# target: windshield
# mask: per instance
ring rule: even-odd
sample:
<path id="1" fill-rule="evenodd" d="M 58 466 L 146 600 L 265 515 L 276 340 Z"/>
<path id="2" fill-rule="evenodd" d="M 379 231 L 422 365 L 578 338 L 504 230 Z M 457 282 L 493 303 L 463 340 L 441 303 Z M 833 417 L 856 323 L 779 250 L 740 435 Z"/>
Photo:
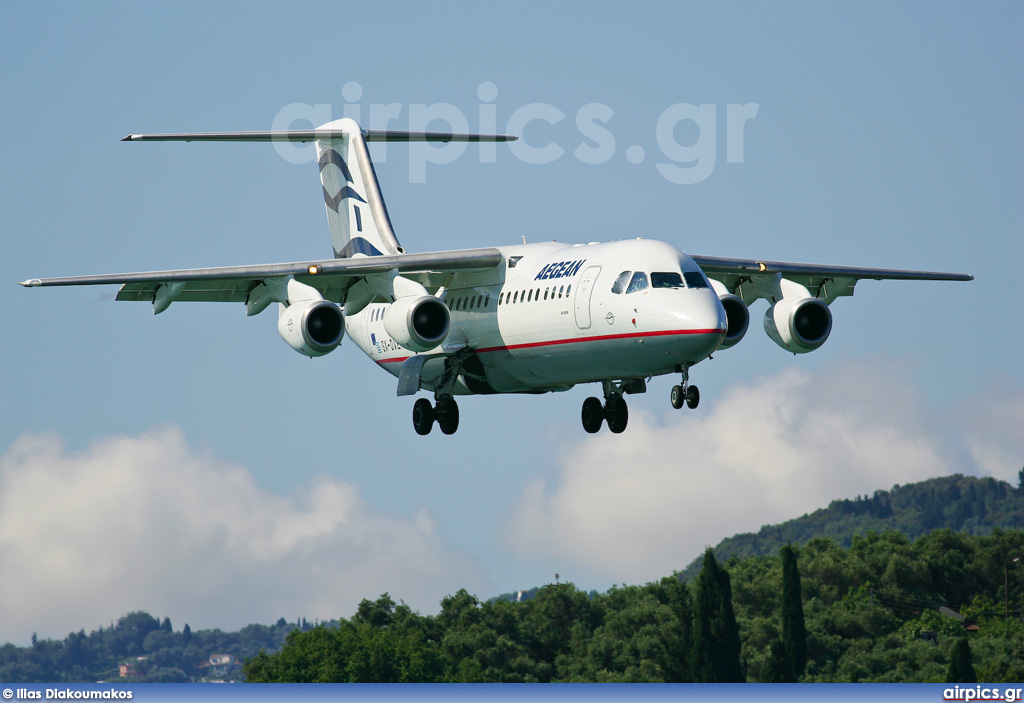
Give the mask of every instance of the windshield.
<path id="1" fill-rule="evenodd" d="M 684 272 L 686 284 L 691 288 L 707 288 L 710 286 L 702 273 L 697 271 Z"/>
<path id="2" fill-rule="evenodd" d="M 620 294 L 624 293 L 632 271 L 622 271 L 616 279 L 612 287 L 611 292 L 614 294 Z"/>
<path id="3" fill-rule="evenodd" d="M 626 292 L 627 294 L 646 289 L 648 286 L 648 279 L 646 274 L 642 272 L 635 272 L 630 282 Z"/>
<path id="4" fill-rule="evenodd" d="M 653 272 L 651 275 L 651 284 L 652 288 L 685 288 L 682 276 L 676 272 Z"/>

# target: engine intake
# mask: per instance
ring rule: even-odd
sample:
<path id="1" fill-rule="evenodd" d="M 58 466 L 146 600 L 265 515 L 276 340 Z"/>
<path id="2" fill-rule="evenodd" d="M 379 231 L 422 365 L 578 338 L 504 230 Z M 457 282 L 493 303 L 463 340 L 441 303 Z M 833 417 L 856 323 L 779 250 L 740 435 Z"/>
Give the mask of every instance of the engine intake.
<path id="1" fill-rule="evenodd" d="M 325 300 L 308 300 L 295 303 L 283 309 L 279 317 L 278 327 L 280 335 L 291 347 L 300 353 L 310 357 L 322 356 L 336 349 L 343 339 L 345 324 L 343 313 L 337 305 Z"/>
<path id="2" fill-rule="evenodd" d="M 387 308 L 384 318 L 384 327 L 388 334 L 401 346 L 415 352 L 426 351 L 440 345 L 447 336 L 450 326 L 450 312 L 445 303 L 433 296 L 409 296 L 400 298 Z"/>
<path id="3" fill-rule="evenodd" d="M 769 337 L 781 347 L 795 353 L 806 353 L 817 349 L 825 343 L 829 336 L 832 324 L 832 316 L 828 307 L 821 299 L 809 298 L 784 299 L 771 306 L 764 317 L 764 327 Z"/>
<path id="4" fill-rule="evenodd" d="M 727 349 L 740 342 L 748 330 L 750 317 L 748 307 L 738 296 L 726 293 L 718 295 L 727 316 L 727 332 L 718 349 Z"/>

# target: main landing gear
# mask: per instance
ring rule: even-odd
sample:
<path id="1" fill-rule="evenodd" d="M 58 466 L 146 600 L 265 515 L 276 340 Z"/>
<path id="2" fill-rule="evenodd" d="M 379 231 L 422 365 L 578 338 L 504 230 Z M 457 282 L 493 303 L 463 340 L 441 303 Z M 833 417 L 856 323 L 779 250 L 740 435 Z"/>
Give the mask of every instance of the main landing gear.
<path id="1" fill-rule="evenodd" d="M 628 407 L 622 395 L 622 386 L 609 381 L 603 381 L 605 401 L 603 406 L 598 398 L 590 397 L 585 400 L 582 407 L 581 419 L 585 431 L 589 433 L 595 433 L 599 431 L 603 422 L 607 421 L 609 429 L 614 433 L 620 433 L 624 431 L 628 422 Z"/>
<path id="2" fill-rule="evenodd" d="M 458 354 L 446 359 L 443 373 L 434 385 L 435 403 L 433 407 L 427 398 L 419 398 L 413 405 L 413 422 L 415 430 L 420 436 L 429 434 L 435 421 L 445 435 L 452 435 L 457 431 L 459 424 L 459 408 L 453 397 L 456 382 L 466 360 L 465 356 Z"/>
<path id="3" fill-rule="evenodd" d="M 421 398 L 416 401 L 413 408 L 413 422 L 415 430 L 419 435 L 426 435 L 430 433 L 435 420 L 442 432 L 447 435 L 454 434 L 458 428 L 459 422 L 459 408 L 453 397 L 449 395 L 443 395 L 438 398 L 436 405 L 432 406 L 429 400 L 425 398 Z"/>
<path id="4" fill-rule="evenodd" d="M 684 366 L 681 371 L 682 375 L 682 383 L 673 387 L 671 391 L 670 398 L 671 405 L 676 409 L 681 409 L 684 403 L 691 409 L 695 409 L 698 406 L 700 398 L 698 387 L 688 385 L 688 367 Z"/>

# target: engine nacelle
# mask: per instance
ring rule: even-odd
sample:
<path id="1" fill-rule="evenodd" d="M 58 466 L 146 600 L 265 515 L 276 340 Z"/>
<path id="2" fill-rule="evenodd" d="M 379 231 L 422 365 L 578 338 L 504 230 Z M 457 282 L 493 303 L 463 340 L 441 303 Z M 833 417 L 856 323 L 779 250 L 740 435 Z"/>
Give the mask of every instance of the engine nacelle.
<path id="1" fill-rule="evenodd" d="M 727 349 L 738 343 L 748 331 L 750 315 L 746 304 L 738 296 L 726 293 L 718 295 L 727 316 L 727 332 L 718 349 Z"/>
<path id="2" fill-rule="evenodd" d="M 433 296 L 408 296 L 399 298 L 387 308 L 383 321 L 385 329 L 395 342 L 407 349 L 417 352 L 430 350 L 442 343 L 447 336 L 450 326 L 450 312 L 445 303 Z"/>
<path id="3" fill-rule="evenodd" d="M 300 301 L 284 308 L 279 316 L 278 328 L 281 336 L 291 347 L 301 354 L 311 357 L 317 357 L 329 353 L 339 346 L 344 336 L 345 321 L 341 309 L 335 304 L 322 299 Z"/>
<path id="4" fill-rule="evenodd" d="M 764 327 L 769 337 L 781 347 L 794 353 L 806 353 L 819 348 L 827 339 L 831 331 L 832 317 L 828 306 L 822 301 L 816 298 L 789 298 L 781 300 L 770 307 L 764 316 Z"/>

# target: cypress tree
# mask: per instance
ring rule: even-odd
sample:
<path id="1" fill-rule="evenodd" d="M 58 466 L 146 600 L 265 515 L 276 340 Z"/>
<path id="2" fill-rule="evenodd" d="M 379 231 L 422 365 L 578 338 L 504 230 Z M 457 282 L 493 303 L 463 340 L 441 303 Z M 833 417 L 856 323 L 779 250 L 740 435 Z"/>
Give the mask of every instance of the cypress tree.
<path id="1" fill-rule="evenodd" d="M 794 682 L 805 674 L 807 655 L 806 634 L 802 600 L 801 586 L 796 551 L 790 544 L 779 551 L 782 558 L 783 572 L 782 595 L 782 643 L 787 664 L 785 673 L 793 678 L 788 680 Z"/>
<path id="2" fill-rule="evenodd" d="M 946 683 L 977 683 L 977 676 L 973 666 L 970 647 L 966 637 L 961 637 L 954 647 L 947 671 Z"/>
<path id="3" fill-rule="evenodd" d="M 768 662 L 763 677 L 765 683 L 783 683 L 794 682 L 795 678 L 789 668 L 789 664 L 782 641 L 779 639 L 773 639 L 770 644 Z"/>
<path id="4" fill-rule="evenodd" d="M 709 547 L 705 553 L 702 568 L 697 580 L 697 589 L 692 670 L 695 682 L 744 682 L 740 659 L 741 645 L 731 597 L 731 581 L 728 573 L 718 565 L 712 551 Z"/>

